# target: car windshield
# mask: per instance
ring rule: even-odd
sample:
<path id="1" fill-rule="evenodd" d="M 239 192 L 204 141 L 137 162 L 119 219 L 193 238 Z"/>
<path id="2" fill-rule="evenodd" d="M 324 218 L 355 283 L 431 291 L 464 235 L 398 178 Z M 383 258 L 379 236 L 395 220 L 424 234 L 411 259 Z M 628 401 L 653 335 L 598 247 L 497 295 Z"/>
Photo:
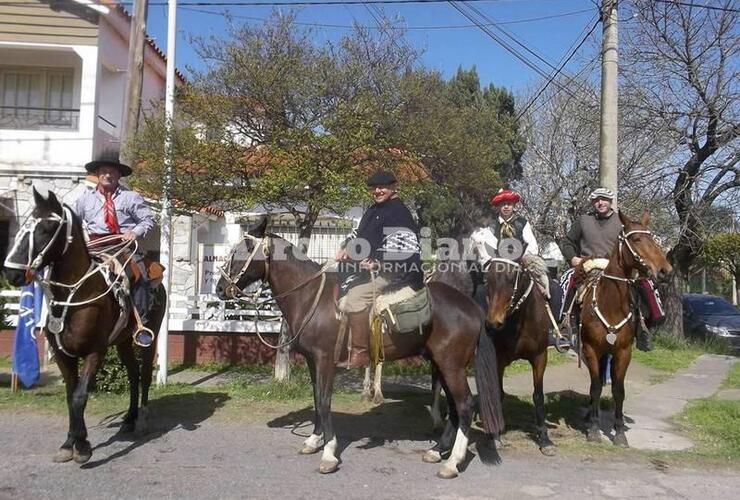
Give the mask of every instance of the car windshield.
<path id="1" fill-rule="evenodd" d="M 740 313 L 737 308 L 727 301 L 725 299 L 713 297 L 703 297 L 698 299 L 690 300 L 691 307 L 698 315 L 736 315 Z"/>

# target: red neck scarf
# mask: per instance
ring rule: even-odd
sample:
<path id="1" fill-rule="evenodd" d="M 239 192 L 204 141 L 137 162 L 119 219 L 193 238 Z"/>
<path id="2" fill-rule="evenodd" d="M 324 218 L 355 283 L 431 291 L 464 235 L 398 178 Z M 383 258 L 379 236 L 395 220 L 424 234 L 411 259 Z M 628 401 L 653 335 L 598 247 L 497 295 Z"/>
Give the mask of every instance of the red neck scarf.
<path id="1" fill-rule="evenodd" d="M 115 207 L 112 197 L 113 193 L 102 190 L 99 186 L 98 191 L 104 196 L 105 200 L 103 207 L 104 217 L 104 222 L 112 234 L 116 234 L 120 233 Z"/>

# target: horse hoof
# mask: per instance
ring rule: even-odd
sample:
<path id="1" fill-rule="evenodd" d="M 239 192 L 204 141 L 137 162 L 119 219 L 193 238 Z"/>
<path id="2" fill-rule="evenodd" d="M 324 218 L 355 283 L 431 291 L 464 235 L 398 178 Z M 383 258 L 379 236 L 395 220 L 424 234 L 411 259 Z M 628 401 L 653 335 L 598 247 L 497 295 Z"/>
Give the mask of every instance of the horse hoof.
<path id="1" fill-rule="evenodd" d="M 442 460 L 440 452 L 435 450 L 427 450 L 422 456 L 422 461 L 425 463 L 438 463 Z"/>
<path id="2" fill-rule="evenodd" d="M 300 456 L 301 455 L 311 455 L 316 453 L 320 450 L 318 449 L 320 448 L 307 445 L 304 445 L 299 451 Z"/>
<path id="3" fill-rule="evenodd" d="M 551 457 L 555 456 L 557 452 L 556 448 L 553 444 L 550 444 L 542 446 L 540 448 L 541 453 L 546 456 Z"/>
<path id="4" fill-rule="evenodd" d="M 325 459 L 320 462 L 319 472 L 322 474 L 327 474 L 335 472 L 338 468 L 338 459 Z"/>
<path id="5" fill-rule="evenodd" d="M 614 438 L 614 444 L 619 447 L 624 448 L 629 448 L 629 445 L 626 436 L 623 434 L 616 434 Z"/>
<path id="6" fill-rule="evenodd" d="M 369 393 L 367 393 L 363 392 L 361 396 L 361 401 L 364 402 L 371 402 L 372 400 L 372 395 Z"/>
<path id="7" fill-rule="evenodd" d="M 458 477 L 458 471 L 456 467 L 452 467 L 445 465 L 437 472 L 437 477 L 444 479 L 452 479 Z"/>
<path id="8" fill-rule="evenodd" d="M 373 404 L 378 405 L 383 404 L 385 401 L 384 397 L 381 393 L 380 395 L 377 394 L 373 396 L 372 401 Z"/>
<path id="9" fill-rule="evenodd" d="M 602 439 L 601 434 L 599 430 L 589 430 L 587 434 L 587 441 L 589 442 L 598 443 L 602 442 Z"/>
<path id="10" fill-rule="evenodd" d="M 53 458 L 53 463 L 64 463 L 69 461 L 73 459 L 73 452 L 71 448 L 60 448 L 56 453 Z"/>
<path id="11" fill-rule="evenodd" d="M 74 447 L 73 456 L 73 460 L 78 464 L 83 464 L 87 463 L 90 459 L 92 455 L 92 451 L 88 443 L 87 447 L 83 445 L 81 450 L 77 448 L 77 446 Z"/>

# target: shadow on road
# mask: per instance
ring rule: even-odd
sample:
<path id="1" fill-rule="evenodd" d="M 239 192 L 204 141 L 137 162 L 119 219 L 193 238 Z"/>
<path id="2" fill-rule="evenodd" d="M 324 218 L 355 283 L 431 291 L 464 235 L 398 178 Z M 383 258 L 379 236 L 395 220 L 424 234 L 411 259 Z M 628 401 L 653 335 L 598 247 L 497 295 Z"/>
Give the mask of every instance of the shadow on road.
<path id="1" fill-rule="evenodd" d="M 118 432 L 109 437 L 106 441 L 95 446 L 92 450 L 99 450 L 117 442 L 130 442 L 129 446 L 99 460 L 94 460 L 82 466 L 83 469 L 92 469 L 108 463 L 129 453 L 135 449 L 176 429 L 181 428 L 190 431 L 198 429 L 200 424 L 212 416 L 217 409 L 222 407 L 231 398 L 228 394 L 220 392 L 194 392 L 196 393 L 169 395 L 150 400 L 148 420 L 149 424 L 149 432 L 143 436 L 138 436 L 134 433 L 125 433 Z M 103 420 L 103 425 L 109 428 L 121 427 L 120 418 L 123 412 L 107 416 Z M 106 423 L 115 418 L 116 422 Z"/>

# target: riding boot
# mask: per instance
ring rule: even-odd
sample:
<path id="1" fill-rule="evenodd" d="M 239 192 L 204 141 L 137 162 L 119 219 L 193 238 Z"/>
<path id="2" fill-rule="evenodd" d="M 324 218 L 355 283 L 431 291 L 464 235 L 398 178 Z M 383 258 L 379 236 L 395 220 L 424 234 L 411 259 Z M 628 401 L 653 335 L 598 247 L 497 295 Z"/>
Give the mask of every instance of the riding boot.
<path id="1" fill-rule="evenodd" d="M 352 368 L 364 366 L 370 364 L 369 351 L 368 347 L 369 343 L 370 327 L 368 315 L 368 311 L 366 310 L 361 312 L 348 314 L 348 322 L 350 330 L 350 340 L 351 338 L 349 358 L 346 362 L 341 362 L 338 366 Z"/>
<path id="2" fill-rule="evenodd" d="M 651 334 L 650 330 L 644 327 L 640 324 L 637 324 L 636 348 L 641 351 L 648 352 L 653 349 L 652 344 Z"/>

